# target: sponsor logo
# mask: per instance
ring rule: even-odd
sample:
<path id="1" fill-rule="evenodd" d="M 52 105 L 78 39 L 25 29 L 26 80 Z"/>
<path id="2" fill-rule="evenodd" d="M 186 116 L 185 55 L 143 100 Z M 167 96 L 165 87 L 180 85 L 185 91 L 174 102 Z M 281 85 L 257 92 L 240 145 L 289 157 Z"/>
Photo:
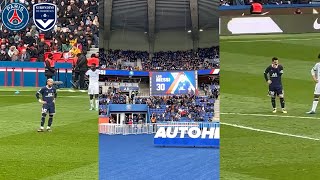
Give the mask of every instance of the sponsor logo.
<path id="1" fill-rule="evenodd" d="M 17 3 L 10 3 L 3 9 L 1 17 L 2 17 L 2 21 L 5 27 L 12 31 L 17 31 L 21 30 L 26 27 L 29 21 L 29 14 L 27 9 L 23 4 Z"/>
<path id="2" fill-rule="evenodd" d="M 47 31 L 53 28 L 56 23 L 57 19 L 57 9 L 56 5 L 49 3 L 41 3 L 33 5 L 33 19 L 34 23 L 37 27 L 38 28 L 43 31 Z"/>
<path id="3" fill-rule="evenodd" d="M 174 127 L 170 127 L 164 128 L 166 127 L 160 127 L 157 132 L 154 138 L 176 138 L 180 133 L 179 138 L 185 138 L 186 133 L 187 134 L 189 138 L 193 138 L 212 139 L 219 139 L 220 137 L 219 132 L 219 128 L 210 128 L 204 127 L 202 130 L 198 127 L 190 127 L 192 128 L 184 127 L 178 127 L 172 128 Z"/>
<path id="4" fill-rule="evenodd" d="M 283 32 L 277 24 L 269 17 L 244 17 L 246 18 L 240 17 L 242 18 L 233 18 L 228 22 L 227 27 L 229 31 L 233 34 L 250 34 L 269 33 L 281 33 Z"/>
<path id="5" fill-rule="evenodd" d="M 278 77 L 277 73 L 272 73 L 272 76 L 270 77 Z"/>
<path id="6" fill-rule="evenodd" d="M 318 19 L 317 17 L 313 24 L 313 28 L 316 30 L 320 29 L 320 24 L 318 23 Z"/>

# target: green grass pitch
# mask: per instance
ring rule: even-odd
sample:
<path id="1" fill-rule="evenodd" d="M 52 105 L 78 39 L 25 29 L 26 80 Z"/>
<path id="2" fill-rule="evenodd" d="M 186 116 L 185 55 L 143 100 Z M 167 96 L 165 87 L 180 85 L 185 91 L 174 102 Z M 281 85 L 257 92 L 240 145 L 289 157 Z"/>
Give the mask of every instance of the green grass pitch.
<path id="1" fill-rule="evenodd" d="M 318 60 L 317 57 L 320 52 L 320 34 L 296 34 L 294 35 L 272 35 L 220 37 L 221 79 L 221 122 L 226 124 L 222 125 L 221 132 L 221 179 L 230 180 L 240 179 L 247 180 L 257 180 L 270 179 L 281 180 L 320 179 L 320 140 L 320 106 L 316 115 L 308 115 L 304 113 L 311 109 L 315 84 L 312 80 L 310 70 Z M 277 101 L 278 113 L 273 114 L 270 99 L 267 95 L 268 87 L 262 75 L 266 67 L 271 64 L 271 60 L 274 56 L 278 57 L 280 62 L 284 67 L 283 83 L 285 94 L 286 108 L 289 113 L 285 115 L 281 113 L 279 99 Z"/>
<path id="2" fill-rule="evenodd" d="M 35 94 L 38 89 L 34 88 L 0 88 L 0 179 L 7 180 L 28 180 L 41 179 L 52 180 L 56 179 L 59 180 L 63 179 L 72 180 L 77 179 L 90 180 L 98 179 L 98 136 L 97 125 L 98 117 L 97 112 L 90 112 L 87 93 L 62 91 L 58 91 L 58 97 L 56 103 L 56 115 L 54 119 L 52 127 L 53 131 L 41 133 L 36 132 L 40 125 L 41 105 L 36 99 Z M 20 94 L 13 93 L 18 89 L 20 90 Z"/>

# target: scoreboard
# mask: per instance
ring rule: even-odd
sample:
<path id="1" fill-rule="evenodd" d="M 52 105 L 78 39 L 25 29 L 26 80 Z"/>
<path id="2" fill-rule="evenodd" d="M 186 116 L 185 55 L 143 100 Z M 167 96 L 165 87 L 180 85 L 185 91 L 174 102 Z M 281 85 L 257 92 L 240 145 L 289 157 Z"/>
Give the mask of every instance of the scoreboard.
<path id="1" fill-rule="evenodd" d="M 150 95 L 153 96 L 172 95 L 193 94 L 197 94 L 197 86 L 198 88 L 197 79 L 197 71 L 176 71 L 174 72 L 151 72 L 149 73 L 150 79 Z"/>

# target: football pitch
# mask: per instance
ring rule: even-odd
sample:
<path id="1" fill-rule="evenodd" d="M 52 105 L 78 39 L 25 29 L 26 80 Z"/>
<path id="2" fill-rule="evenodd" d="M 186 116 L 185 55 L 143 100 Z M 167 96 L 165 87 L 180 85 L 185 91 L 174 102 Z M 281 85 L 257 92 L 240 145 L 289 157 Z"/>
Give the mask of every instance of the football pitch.
<path id="1" fill-rule="evenodd" d="M 47 179 L 68 179 L 72 180 L 77 179 L 98 179 L 98 137 L 97 124 L 98 116 L 96 111 L 89 112 L 88 98 L 87 93 L 63 91 L 58 91 L 58 97 L 56 103 L 56 115 L 54 119 L 51 132 L 40 133 L 36 132 L 40 125 L 41 110 L 41 106 L 34 95 L 39 88 L 0 88 L 0 179 Z M 17 89 L 20 93 L 15 93 Z M 47 116 L 45 128 L 47 124 Z"/>
<path id="2" fill-rule="evenodd" d="M 320 179 L 320 130 L 320 107 L 317 115 L 308 115 L 304 113 L 310 110 L 313 99 L 313 93 L 315 84 L 312 80 L 310 70 L 318 60 L 317 58 L 320 51 L 320 34 L 296 34 L 294 35 L 272 35 L 248 36 L 220 37 L 221 73 L 221 96 L 221 119 L 222 123 L 221 134 L 221 179 L 251 179 L 255 180 L 262 179 Z M 286 107 L 288 114 L 282 114 L 278 97 L 277 102 L 278 112 L 273 115 L 270 99 L 267 95 L 268 87 L 262 75 L 266 67 L 271 64 L 271 60 L 274 56 L 278 57 L 280 62 L 284 67 L 283 83 L 285 95 Z"/>

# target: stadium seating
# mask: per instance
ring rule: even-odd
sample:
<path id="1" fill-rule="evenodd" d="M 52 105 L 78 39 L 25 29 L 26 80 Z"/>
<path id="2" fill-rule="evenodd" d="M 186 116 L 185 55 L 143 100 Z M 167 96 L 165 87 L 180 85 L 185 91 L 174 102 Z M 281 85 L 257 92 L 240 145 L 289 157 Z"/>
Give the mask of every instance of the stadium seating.
<path id="1" fill-rule="evenodd" d="M 198 107 L 198 109 L 193 109 L 189 107 L 185 107 L 180 109 L 186 110 L 186 115 L 176 115 L 179 114 L 179 110 L 174 112 L 173 113 L 168 111 L 168 107 L 170 107 L 171 106 L 163 102 L 158 106 L 158 108 L 150 108 L 150 114 L 152 114 L 156 117 L 158 122 L 165 121 L 178 121 L 183 122 L 200 121 L 204 121 L 206 122 L 213 118 L 214 114 L 214 104 L 215 100 L 211 98 L 207 97 L 203 96 L 205 97 L 195 97 L 195 102 L 193 106 Z M 139 98 L 136 98 L 136 101 L 139 101 Z"/>
<path id="2" fill-rule="evenodd" d="M 157 122 L 166 121 L 174 121 L 185 122 L 202 121 L 207 122 L 211 120 L 214 116 L 214 107 L 215 99 L 211 96 L 204 96 L 182 95 L 184 96 L 162 97 L 135 97 L 134 104 L 148 104 L 150 116 L 156 116 Z M 100 115 L 106 115 L 107 111 L 107 104 L 128 104 L 128 97 L 125 95 L 120 95 L 116 94 L 114 95 L 101 95 L 100 100 Z"/>
<path id="3" fill-rule="evenodd" d="M 117 69 L 126 70 L 135 69 L 139 69 L 147 71 L 152 70 L 189 70 L 208 69 L 219 68 L 219 47 L 212 47 L 208 48 L 199 48 L 197 52 L 192 50 L 184 51 L 179 51 L 171 52 L 173 51 L 161 52 L 156 52 L 150 60 L 149 53 L 145 51 L 132 51 L 114 50 L 110 49 L 105 53 L 100 51 L 100 67 L 108 69 Z M 137 63 L 141 61 L 141 66 Z"/>

